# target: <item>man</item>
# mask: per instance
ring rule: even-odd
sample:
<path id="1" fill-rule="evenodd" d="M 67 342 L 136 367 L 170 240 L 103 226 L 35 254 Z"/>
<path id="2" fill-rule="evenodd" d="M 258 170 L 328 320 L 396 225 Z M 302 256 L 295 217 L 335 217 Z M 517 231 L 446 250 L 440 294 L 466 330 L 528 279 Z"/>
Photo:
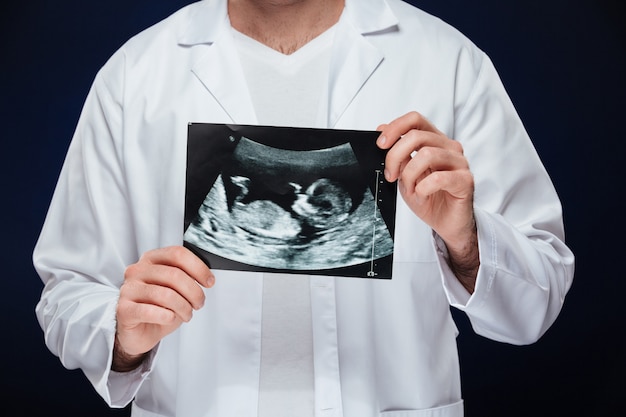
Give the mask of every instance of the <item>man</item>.
<path id="1" fill-rule="evenodd" d="M 50 348 L 68 368 L 81 368 L 108 404 L 118 408 L 133 401 L 133 416 L 331 415 L 336 416 L 459 416 L 463 414 L 454 326 L 448 305 L 466 311 L 477 333 L 506 343 L 532 343 L 544 333 L 558 315 L 573 275 L 573 256 L 564 243 L 559 200 L 489 59 L 452 27 L 398 0 L 206 0 L 190 5 L 127 42 L 98 73 L 80 119 L 33 260 L 46 286 L 36 311 Z M 385 178 L 399 182 L 393 280 L 387 280 L 213 271 L 182 246 L 187 124 L 192 121 L 380 130 L 377 146 L 387 150 Z"/>

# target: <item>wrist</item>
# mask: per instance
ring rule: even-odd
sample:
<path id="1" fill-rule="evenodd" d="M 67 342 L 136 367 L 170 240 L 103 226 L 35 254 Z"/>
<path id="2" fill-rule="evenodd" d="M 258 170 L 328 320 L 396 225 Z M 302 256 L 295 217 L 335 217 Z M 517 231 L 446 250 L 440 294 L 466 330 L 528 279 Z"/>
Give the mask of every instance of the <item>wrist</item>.
<path id="1" fill-rule="evenodd" d="M 118 372 L 129 372 L 134 370 L 140 366 L 149 354 L 149 352 L 139 354 L 135 355 L 129 354 L 122 348 L 116 334 L 115 338 L 113 352 L 113 357 L 111 366 L 111 370 Z"/>
<path id="2" fill-rule="evenodd" d="M 452 244 L 445 242 L 448 253 L 447 263 L 454 274 L 457 278 L 470 294 L 474 292 L 476 280 L 480 264 L 477 231 L 475 222 L 473 222 L 471 229 L 466 237 L 456 244 Z"/>

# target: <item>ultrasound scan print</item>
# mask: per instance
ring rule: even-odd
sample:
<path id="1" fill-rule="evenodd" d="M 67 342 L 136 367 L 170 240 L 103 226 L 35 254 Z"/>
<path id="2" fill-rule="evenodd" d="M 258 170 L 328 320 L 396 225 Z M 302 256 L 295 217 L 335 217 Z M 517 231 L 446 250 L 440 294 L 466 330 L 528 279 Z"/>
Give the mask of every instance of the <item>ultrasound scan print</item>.
<path id="1" fill-rule="evenodd" d="M 384 153 L 375 146 L 376 132 L 367 132 L 229 125 L 191 124 L 189 134 L 185 244 L 212 268 L 319 275 L 328 275 L 371 278 L 390 278 L 394 245 L 393 238 L 393 225 L 395 213 L 395 188 L 382 178 Z"/>

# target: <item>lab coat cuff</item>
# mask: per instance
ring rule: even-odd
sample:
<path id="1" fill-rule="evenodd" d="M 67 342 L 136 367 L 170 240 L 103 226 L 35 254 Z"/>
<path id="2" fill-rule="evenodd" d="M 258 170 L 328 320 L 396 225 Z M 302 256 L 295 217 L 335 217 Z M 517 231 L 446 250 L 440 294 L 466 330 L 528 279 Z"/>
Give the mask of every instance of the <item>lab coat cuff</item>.
<path id="1" fill-rule="evenodd" d="M 139 367 L 129 372 L 119 372 L 111 370 L 109 372 L 107 383 L 110 399 L 110 406 L 116 408 L 122 408 L 129 404 L 135 397 L 142 384 L 151 372 L 155 356 L 158 349 L 158 344 L 157 347 L 153 348 Z"/>

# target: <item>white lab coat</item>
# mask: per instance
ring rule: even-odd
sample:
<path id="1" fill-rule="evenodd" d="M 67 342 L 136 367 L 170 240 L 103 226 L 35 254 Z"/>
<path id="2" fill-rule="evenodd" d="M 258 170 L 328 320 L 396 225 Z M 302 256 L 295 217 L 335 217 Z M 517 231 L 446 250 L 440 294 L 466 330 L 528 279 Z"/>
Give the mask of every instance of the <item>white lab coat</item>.
<path id="1" fill-rule="evenodd" d="M 534 342 L 556 319 L 573 276 L 573 256 L 564 244 L 560 202 L 489 59 L 455 29 L 399 0 L 348 0 L 336 36 L 329 83 L 327 127 L 370 130 L 409 111 L 418 110 L 449 136 L 462 142 L 476 182 L 475 205 L 481 264 L 475 293 L 471 298 L 448 270 L 440 240 L 399 199 L 395 235 L 394 276 L 392 280 L 310 277 L 314 340 L 315 416 L 374 417 L 461 416 L 463 411 L 455 337 L 457 332 L 449 311 L 450 304 L 467 312 L 476 333 L 501 341 L 519 344 Z M 256 416 L 260 359 L 262 273 L 216 271 L 216 287 L 206 291 L 206 304 L 190 321 L 162 341 L 144 367 L 125 375 L 109 371 L 115 328 L 115 308 L 125 267 L 149 249 L 182 244 L 185 185 L 187 123 L 196 122 L 253 124 L 257 122 L 232 39 L 224 0 L 205 0 L 189 6 L 132 39 L 117 52 L 98 74 L 84 106 L 33 259 L 45 287 L 36 311 L 48 346 L 67 368 L 81 368 L 108 404 L 119 408 L 134 399 L 133 416 Z"/>

